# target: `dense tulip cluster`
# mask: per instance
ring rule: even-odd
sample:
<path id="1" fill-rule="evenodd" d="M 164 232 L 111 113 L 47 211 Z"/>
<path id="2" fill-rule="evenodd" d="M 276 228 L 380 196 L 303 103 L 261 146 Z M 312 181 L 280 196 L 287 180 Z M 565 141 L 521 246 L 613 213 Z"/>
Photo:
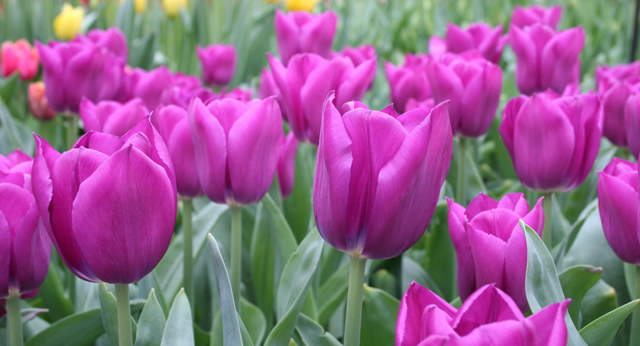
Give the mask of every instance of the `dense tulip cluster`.
<path id="1" fill-rule="evenodd" d="M 432 36 L 429 42 L 429 50 L 434 56 L 438 56 L 448 52 L 458 54 L 473 51 L 477 52 L 486 59 L 493 63 L 497 63 L 500 59 L 503 49 L 506 43 L 506 37 L 502 36 L 503 27 L 500 25 L 494 28 L 485 23 L 474 23 L 467 28 L 463 29 L 454 24 L 449 23 L 447 28 L 445 40 L 437 36 Z"/>

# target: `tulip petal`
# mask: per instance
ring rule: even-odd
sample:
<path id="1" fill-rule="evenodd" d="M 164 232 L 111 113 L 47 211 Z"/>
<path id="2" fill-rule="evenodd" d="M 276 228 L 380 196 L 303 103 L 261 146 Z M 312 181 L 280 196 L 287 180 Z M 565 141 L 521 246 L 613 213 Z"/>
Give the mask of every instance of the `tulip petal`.
<path id="1" fill-rule="evenodd" d="M 467 237 L 466 226 L 466 222 L 465 209 L 460 205 L 447 198 L 449 211 L 448 216 L 448 224 L 450 236 L 456 252 L 457 278 L 458 289 L 460 298 L 464 301 L 476 290 L 475 275 L 475 264 L 472 251 Z"/>
<path id="2" fill-rule="evenodd" d="M 446 65 L 433 61 L 427 65 L 427 74 L 435 102 L 440 103 L 451 99 L 449 106 L 449 115 L 451 123 L 452 133 L 457 134 L 462 116 L 462 98 L 464 91 L 464 87 L 459 77 Z"/>
<path id="3" fill-rule="evenodd" d="M 375 77 L 377 68 L 377 57 L 374 57 L 365 61 L 350 71 L 344 80 L 342 80 L 336 93 L 336 107 L 341 108 L 344 103 L 354 100 L 360 101 Z"/>
<path id="4" fill-rule="evenodd" d="M 541 74 L 539 61 L 540 59 L 536 49 L 536 45 L 530 37 L 528 33 L 516 26 L 512 25 L 509 30 L 509 42 L 517 58 L 517 63 L 515 75 L 516 84 L 519 90 L 524 94 L 529 95 L 541 89 L 540 73 Z"/>
<path id="5" fill-rule="evenodd" d="M 474 329 L 468 334 L 461 338 L 460 345 L 488 346 L 501 345 L 533 345 L 529 342 L 533 337 L 534 330 L 527 325 L 519 321 L 512 321 L 503 321 L 499 323 L 486 324 Z"/>
<path id="6" fill-rule="evenodd" d="M 4 298 L 8 296 L 8 290 L 10 270 L 11 248 L 11 238 L 10 229 L 7 221 L 3 213 L 0 211 L 0 297 Z"/>
<path id="7" fill-rule="evenodd" d="M 53 48 L 36 41 L 35 45 L 36 45 L 43 68 L 43 80 L 46 85 L 55 85 L 61 81 L 62 79 L 64 65 L 60 55 Z M 61 112 L 65 111 L 65 88 L 61 87 L 51 87 L 49 88 L 45 88 L 46 97 L 50 107 L 57 112 Z"/>
<path id="8" fill-rule="evenodd" d="M 509 296 L 492 285 L 485 285 L 479 289 L 466 300 L 459 309 L 451 324 L 459 335 L 466 335 L 475 329 L 483 325 L 512 320 L 519 321 L 524 320 L 524 316 Z"/>
<path id="9" fill-rule="evenodd" d="M 546 307 L 537 313 L 527 318 L 527 321 L 534 325 L 535 331 L 535 345 L 556 346 L 563 346 L 567 344 L 567 337 L 568 339 L 565 317 L 570 300 L 568 299 L 562 302 L 553 304 Z"/>
<path id="10" fill-rule="evenodd" d="M 546 81 L 545 86 L 549 87 L 558 93 L 562 93 L 566 86 L 573 80 L 574 68 L 579 62 L 578 58 L 584 44 L 585 38 L 585 33 L 581 26 L 574 28 L 559 32 L 549 40 L 542 50 L 540 71 L 542 74 L 542 78 Z"/>
<path id="11" fill-rule="evenodd" d="M 477 197 L 472 200 L 466 209 L 465 215 L 468 220 L 472 220 L 475 216 L 482 212 L 498 208 L 500 203 L 500 202 L 496 201 L 483 193 L 480 193 Z"/>
<path id="12" fill-rule="evenodd" d="M 286 137 L 283 144 L 277 166 L 277 173 L 282 197 L 285 198 L 289 196 L 293 189 L 295 182 L 295 159 L 298 146 L 298 142 L 293 133 L 289 133 Z"/>
<path id="13" fill-rule="evenodd" d="M 33 166 L 31 174 L 32 185 L 35 199 L 39 209 L 42 220 L 48 232 L 52 231 L 49 208 L 52 199 L 53 187 L 51 176 L 51 170 L 61 155 L 46 141 L 34 133 L 36 147 Z M 54 237 L 51 237 L 54 242 L 55 243 Z"/>
<path id="14" fill-rule="evenodd" d="M 509 193 L 504 196 L 498 203 L 496 207 L 499 208 L 504 208 L 514 212 L 518 215 L 522 217 L 529 213 L 529 206 L 527 201 L 523 193 Z"/>

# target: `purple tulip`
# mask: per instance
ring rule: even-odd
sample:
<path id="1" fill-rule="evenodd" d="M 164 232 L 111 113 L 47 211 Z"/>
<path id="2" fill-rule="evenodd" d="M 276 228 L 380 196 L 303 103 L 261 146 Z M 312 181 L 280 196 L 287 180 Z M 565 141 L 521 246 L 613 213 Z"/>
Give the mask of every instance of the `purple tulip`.
<path id="1" fill-rule="evenodd" d="M 277 172 L 281 194 L 283 198 L 287 198 L 291 193 L 293 189 L 295 180 L 295 159 L 298 146 L 298 142 L 294 135 L 291 131 L 286 137 L 283 137 L 283 143 L 277 166 Z"/>
<path id="2" fill-rule="evenodd" d="M 269 55 L 269 60 L 274 80 L 280 92 L 279 98 L 283 106 L 283 114 L 288 122 L 299 141 L 308 142 L 318 144 L 322 114 L 322 107 L 328 93 L 332 90 L 336 91 L 334 105 L 340 109 L 344 103 L 354 100 L 359 101 L 375 76 L 376 70 L 376 59 L 372 58 L 355 67 L 349 58 L 338 57 L 328 60 L 314 54 L 302 54 L 294 56 L 286 68 L 276 59 Z"/>
<path id="3" fill-rule="evenodd" d="M 123 104 L 116 101 L 102 101 L 96 104 L 87 99 L 83 99 L 80 105 L 79 114 L 84 124 L 84 129 L 86 132 L 93 131 L 108 133 L 117 136 L 123 136 L 141 120 L 150 113 L 141 99 L 137 98 Z"/>
<path id="4" fill-rule="evenodd" d="M 223 88 L 218 95 L 216 95 L 214 99 L 234 99 L 246 103 L 251 101 L 252 97 L 253 91 L 250 89 L 235 88 L 229 91 L 225 88 Z"/>
<path id="5" fill-rule="evenodd" d="M 302 53 L 312 53 L 327 58 L 329 58 L 336 28 L 337 17 L 334 12 L 329 11 L 316 15 L 302 11 L 296 12 L 284 13 L 278 9 L 275 18 L 275 29 L 279 52 L 282 63 L 287 66 L 290 60 L 294 55 Z"/>
<path id="6" fill-rule="evenodd" d="M 274 97 L 263 100 L 255 100 L 246 104 L 233 99 L 216 100 L 205 106 L 199 99 L 194 99 L 188 109 L 189 125 L 195 147 L 195 155 L 198 175 L 205 194 L 211 200 L 217 203 L 225 203 L 234 206 L 256 203 L 266 194 L 273 180 L 278 162 L 282 143 L 282 119 L 280 109 Z"/>
<path id="7" fill-rule="evenodd" d="M 637 159 L 640 155 L 640 94 L 637 93 L 630 96 L 627 100 L 624 113 L 625 121 L 625 130 L 629 148 L 631 152 Z"/>
<path id="8" fill-rule="evenodd" d="M 38 289 L 44 280 L 48 272 L 51 250 L 51 243 L 43 224 L 40 220 L 40 214 L 32 191 L 31 178 L 32 159 L 18 149 L 6 157 L 0 155 L 0 210 L 0 298 L 4 298 L 10 295 L 19 294 L 33 291 Z"/>
<path id="9" fill-rule="evenodd" d="M 530 189 L 546 192 L 571 190 L 582 183 L 591 169 L 599 149 L 602 131 L 602 119 L 599 102 L 595 94 L 559 97 L 551 91 L 528 97 L 524 95 L 509 101 L 504 109 L 503 120 L 499 130 L 512 159 L 516 173 L 522 184 Z"/>
<path id="10" fill-rule="evenodd" d="M 187 110 L 174 105 L 158 107 L 151 117 L 151 122 L 165 142 L 175 170 L 177 189 L 178 194 L 184 198 L 193 198 L 203 194 L 198 175 L 195 154 L 195 150 L 189 125 Z"/>
<path id="11" fill-rule="evenodd" d="M 535 5 L 526 8 L 520 6 L 516 6 L 513 12 L 510 26 L 522 28 L 536 24 L 546 25 L 555 30 L 561 19 L 562 13 L 562 6 L 552 6 L 548 8 L 540 5 Z"/>
<path id="12" fill-rule="evenodd" d="M 502 85 L 502 72 L 498 66 L 480 57 L 468 57 L 446 54 L 441 61 L 433 60 L 427 65 L 427 74 L 436 104 L 450 99 L 449 114 L 454 135 L 459 134 L 466 137 L 478 137 L 487 132 L 493 121 L 499 103 Z"/>
<path id="13" fill-rule="evenodd" d="M 432 108 L 435 106 L 435 102 L 433 98 L 429 98 L 423 101 L 418 101 L 412 98 L 407 101 L 407 102 L 405 106 L 405 111 L 409 111 L 418 108 L 426 107 L 427 108 Z"/>
<path id="14" fill-rule="evenodd" d="M 36 201 L 43 221 L 54 244 L 63 261 L 74 274 L 87 281 L 127 284 L 139 281 L 155 267 L 166 252 L 172 236 L 176 217 L 177 200 L 174 170 L 166 146 L 147 117 L 122 137 L 96 132 L 90 132 L 79 139 L 71 150 L 60 154 L 36 134 L 36 154 L 33 165 L 32 178 Z"/>
<path id="15" fill-rule="evenodd" d="M 363 45 L 356 47 L 351 47 L 345 46 L 341 52 L 332 52 L 331 57 L 341 56 L 349 58 L 352 62 L 354 66 L 358 66 L 368 60 L 372 58 L 377 58 L 376 52 L 374 46 L 370 45 Z"/>
<path id="16" fill-rule="evenodd" d="M 629 140 L 638 135 L 627 137 L 626 133 L 625 116 L 625 106 L 630 95 L 634 93 L 640 86 L 640 62 L 635 62 L 630 64 L 611 67 L 606 66 L 601 66 L 596 69 L 595 77 L 597 86 L 597 91 L 602 103 L 604 119 L 603 130 L 603 135 L 615 145 L 625 147 L 629 145 Z"/>
<path id="17" fill-rule="evenodd" d="M 518 89 L 524 94 L 530 95 L 535 92 L 543 91 L 549 88 L 561 94 L 567 85 L 579 81 L 580 73 L 580 64 L 579 55 L 584 45 L 585 35 L 583 28 L 579 27 L 557 32 L 547 25 L 534 24 L 523 28 L 511 26 L 509 32 L 509 41 L 517 59 L 515 78 Z"/>
<path id="18" fill-rule="evenodd" d="M 390 100 L 397 111 L 402 113 L 408 110 L 407 105 L 409 102 L 416 103 L 430 102 L 434 104 L 431 98 L 432 94 L 426 74 L 427 66 L 432 58 L 427 55 L 417 55 L 407 54 L 405 58 L 405 63 L 401 66 L 397 67 L 389 62 L 385 62 L 385 71 L 390 87 Z"/>
<path id="19" fill-rule="evenodd" d="M 439 193 L 449 168 L 452 149 L 452 135 L 445 102 L 430 110 L 422 107 L 399 116 L 389 107 L 385 112 L 369 110 L 365 108 L 355 108 L 341 115 L 333 103 L 334 94 L 330 94 L 325 100 L 313 192 L 313 202 L 316 224 L 321 235 L 333 247 L 350 255 L 373 259 L 384 259 L 400 255 L 418 241 L 426 229 L 434 212 Z"/>
<path id="20" fill-rule="evenodd" d="M 220 86 L 228 84 L 232 80 L 234 73 L 236 61 L 236 52 L 233 45 L 228 45 L 214 44 L 206 47 L 202 47 L 198 46 L 196 49 L 201 65 L 203 78 L 206 84 Z"/>
<path id="21" fill-rule="evenodd" d="M 81 36 L 66 43 L 53 41 L 46 45 L 36 42 L 37 49 L 42 62 L 44 83 L 52 87 L 45 89 L 47 99 L 52 109 L 57 112 L 69 111 L 77 114 L 82 99 L 86 98 L 95 103 L 104 100 L 113 100 L 117 98 L 121 89 L 126 61 L 126 47 L 123 43 L 124 37 L 116 28 L 105 32 L 93 31 L 86 37 Z"/>
<path id="22" fill-rule="evenodd" d="M 428 346 L 432 345 L 449 346 L 488 346 L 499 345 L 522 346 L 565 346 L 568 338 L 565 317 L 570 299 L 550 305 L 526 318 L 509 296 L 493 285 L 485 285 L 470 296 L 458 310 L 427 289 L 413 282 L 403 297 L 400 305 L 396 328 L 396 346 Z"/>
<path id="23" fill-rule="evenodd" d="M 448 23 L 445 39 L 436 36 L 432 36 L 429 42 L 429 50 L 432 55 L 439 56 L 447 52 L 459 54 L 471 51 L 475 51 L 491 62 L 497 64 L 499 61 L 504 47 L 507 42 L 506 36 L 502 36 L 503 27 L 501 25 L 491 28 L 487 23 L 477 23 L 471 24 L 468 28 L 463 29 L 454 24 Z"/>
<path id="24" fill-rule="evenodd" d="M 266 68 L 263 68 L 261 73 L 259 89 L 258 90 L 258 97 L 262 99 L 267 98 L 271 96 L 276 96 L 279 94 L 279 90 L 273 78 L 271 71 Z"/>
<path id="25" fill-rule="evenodd" d="M 640 265 L 640 242 L 639 238 L 640 232 L 638 220 L 638 167 L 636 163 L 613 157 L 612 161 L 607 165 L 603 171 L 599 171 L 598 190 L 598 202 L 601 219 L 605 236 L 610 246 L 620 259 L 629 263 Z"/>
<path id="26" fill-rule="evenodd" d="M 529 310 L 525 290 L 525 284 L 527 256 L 527 246 L 524 234 L 520 228 L 519 221 L 521 219 L 541 236 L 544 225 L 544 212 L 542 208 L 542 197 L 530 211 L 526 198 L 520 193 L 511 193 L 504 196 L 500 201 L 496 201 L 482 193 L 472 201 L 466 209 L 447 198 L 449 209 L 448 221 L 450 234 L 457 256 L 457 279 L 460 298 L 464 301 L 477 289 L 487 284 L 493 284 L 511 297 L 522 311 Z"/>

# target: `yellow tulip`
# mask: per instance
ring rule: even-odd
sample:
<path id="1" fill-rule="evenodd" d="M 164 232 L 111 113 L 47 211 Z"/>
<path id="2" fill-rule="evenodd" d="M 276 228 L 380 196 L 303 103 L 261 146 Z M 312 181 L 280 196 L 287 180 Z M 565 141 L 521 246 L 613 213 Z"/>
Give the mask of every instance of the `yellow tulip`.
<path id="1" fill-rule="evenodd" d="M 147 0 L 134 0 L 134 8 L 135 12 L 139 14 L 145 12 L 145 11 L 147 7 Z M 126 0 L 119 0 L 119 3 L 121 4 Z"/>
<path id="2" fill-rule="evenodd" d="M 318 1 L 319 0 L 286 0 L 285 2 L 285 6 L 287 10 L 292 11 L 305 11 L 309 12 L 313 11 L 314 8 Z"/>
<path id="3" fill-rule="evenodd" d="M 282 0 L 265 0 L 269 3 L 273 3 L 272 4 L 278 3 Z"/>
<path id="4" fill-rule="evenodd" d="M 54 31 L 56 36 L 61 39 L 66 40 L 72 39 L 80 32 L 82 23 L 84 16 L 84 9 L 81 7 L 74 8 L 69 4 L 65 2 L 59 15 L 55 17 L 53 24 Z"/>
<path id="5" fill-rule="evenodd" d="M 169 17 L 174 17 L 176 16 L 180 13 L 180 9 L 186 7 L 187 3 L 187 0 L 162 0 L 162 5 L 165 11 Z"/>

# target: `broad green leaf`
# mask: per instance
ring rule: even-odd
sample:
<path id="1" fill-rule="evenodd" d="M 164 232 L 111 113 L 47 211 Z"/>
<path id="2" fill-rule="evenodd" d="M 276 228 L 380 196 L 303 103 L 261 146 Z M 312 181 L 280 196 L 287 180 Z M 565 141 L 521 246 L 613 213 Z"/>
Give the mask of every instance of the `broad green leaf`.
<path id="1" fill-rule="evenodd" d="M 383 290 L 364 285 L 362 313 L 361 344 L 371 346 L 386 346 L 394 344 L 395 336 L 395 329 L 400 301 L 396 299 Z"/>
<path id="2" fill-rule="evenodd" d="M 590 266 L 576 266 L 567 269 L 559 274 L 559 278 L 565 298 L 571 298 L 571 302 L 568 309 L 571 317 L 576 326 L 581 326 L 580 309 L 581 301 L 590 288 L 597 283 L 602 275 L 602 268 L 598 268 Z"/>
<path id="3" fill-rule="evenodd" d="M 580 334 L 589 346 L 606 346 L 610 345 L 623 321 L 640 305 L 640 300 L 635 300 L 610 312 L 602 316 L 589 324 L 580 330 Z"/>
<path id="4" fill-rule="evenodd" d="M 527 262 L 525 288 L 528 302 L 533 313 L 540 311 L 545 307 L 555 303 L 561 302 L 565 299 L 552 256 L 536 232 L 520 220 L 520 225 L 525 234 L 527 245 Z M 572 321 L 568 313 L 565 317 L 565 322 L 567 326 L 568 340 L 568 346 L 579 346 L 586 345 Z"/>
<path id="5" fill-rule="evenodd" d="M 119 4 L 117 13 L 115 21 L 115 26 L 121 29 L 129 43 L 133 42 L 132 41 L 132 34 L 134 17 L 135 13 L 133 0 L 125 0 Z"/>
<path id="6" fill-rule="evenodd" d="M 241 302 L 242 303 L 241 316 L 241 320 L 245 327 L 247 332 L 250 337 L 253 344 L 260 345 L 265 336 L 267 326 L 265 317 L 262 312 L 258 307 L 243 299 Z"/>
<path id="7" fill-rule="evenodd" d="M 58 321 L 43 331 L 26 342 L 24 346 L 57 346 L 61 345 L 88 346 L 92 345 L 96 339 L 105 333 L 101 315 L 99 308 L 84 312 L 72 315 Z"/>
<path id="8" fill-rule="evenodd" d="M 134 40 L 131 45 L 131 65 L 135 67 L 139 67 L 145 69 L 151 69 L 153 66 L 153 58 L 155 45 L 156 35 L 157 34 L 153 31 L 148 32 L 142 37 Z"/>
<path id="9" fill-rule="evenodd" d="M 618 308 L 617 297 L 616 290 L 601 279 L 587 292 L 582 301 L 580 309 L 581 309 L 582 325 L 587 325 L 601 316 Z"/>
<path id="10" fill-rule="evenodd" d="M 13 99 L 15 92 L 19 89 L 17 88 L 18 82 L 18 73 L 15 73 L 8 78 L 4 79 L 0 79 L 0 97 L 5 103 L 9 103 Z"/>
<path id="11" fill-rule="evenodd" d="M 118 328 L 117 305 L 116 299 L 111 292 L 108 291 L 106 285 L 103 283 L 99 283 L 99 296 L 101 316 L 108 340 L 113 345 L 117 345 L 119 340 L 118 335 Z"/>
<path id="12" fill-rule="evenodd" d="M 173 346 L 177 345 L 186 346 L 194 346 L 195 344 L 192 322 L 192 316 L 189 302 L 183 289 L 181 289 L 175 299 L 171 308 L 162 337 L 161 346 Z"/>
<path id="13" fill-rule="evenodd" d="M 295 237 L 282 212 L 277 206 L 270 195 L 266 194 L 262 201 L 265 207 L 270 214 L 274 223 L 275 227 L 274 227 L 276 234 L 274 234 L 275 243 L 276 243 L 280 257 L 282 263 L 287 263 L 298 246 Z"/>
<path id="14" fill-rule="evenodd" d="M 23 308 L 21 309 L 22 323 L 24 324 L 34 319 L 39 314 L 45 313 L 49 310 L 45 309 L 33 308 Z M 4 315 L 4 316 L 0 318 L 0 329 L 2 328 L 6 328 L 7 320 L 7 315 Z"/>
<path id="15" fill-rule="evenodd" d="M 273 346 L 286 345 L 289 341 L 294 331 L 298 316 L 304 304 L 304 301 L 310 286 L 312 277 L 317 267 L 323 247 L 323 241 L 317 230 L 312 230 L 307 236 L 300 245 L 297 251 L 291 257 L 284 269 L 278 290 L 277 300 L 278 322 L 267 338 L 264 346 Z"/>
<path id="16" fill-rule="evenodd" d="M 275 248 L 273 242 L 273 238 L 269 232 L 269 225 L 268 218 L 262 204 L 258 204 L 256 214 L 250 252 L 251 258 L 251 271 L 254 294 L 256 298 L 256 302 L 266 317 L 267 321 L 267 326 L 271 328 L 273 319 L 275 300 Z"/>
<path id="17" fill-rule="evenodd" d="M 334 337 L 330 334 L 324 331 L 321 325 L 320 325 L 310 318 L 303 314 L 300 314 L 297 322 L 296 329 L 302 338 L 305 343 L 310 346 L 342 346 L 342 344 Z"/>
<path id="18" fill-rule="evenodd" d="M 326 324 L 335 311 L 346 298 L 348 288 L 349 268 L 350 267 L 349 262 L 345 262 L 331 277 L 322 284 L 318 293 L 318 300 L 320 304 L 318 322 L 322 325 Z"/>
<path id="19" fill-rule="evenodd" d="M 63 287 L 58 275 L 57 267 L 53 263 L 49 265 L 49 270 L 45 279 L 38 292 L 37 296 L 41 298 L 44 306 L 49 310 L 48 314 L 52 322 L 54 322 L 74 313 L 70 302 L 63 293 Z"/>
<path id="20" fill-rule="evenodd" d="M 559 244 L 555 246 L 553 250 L 555 263 L 558 263 L 562 261 L 566 253 L 570 250 L 582 227 L 584 223 L 588 218 L 597 208 L 597 201 L 592 201 L 583 211 L 578 219 L 571 227 L 571 228 L 567 234 Z"/>
<path id="21" fill-rule="evenodd" d="M 152 289 L 138 321 L 137 334 L 135 342 L 135 346 L 157 346 L 161 344 L 166 322 L 166 319 L 163 311 L 156 297 L 154 289 Z"/>

